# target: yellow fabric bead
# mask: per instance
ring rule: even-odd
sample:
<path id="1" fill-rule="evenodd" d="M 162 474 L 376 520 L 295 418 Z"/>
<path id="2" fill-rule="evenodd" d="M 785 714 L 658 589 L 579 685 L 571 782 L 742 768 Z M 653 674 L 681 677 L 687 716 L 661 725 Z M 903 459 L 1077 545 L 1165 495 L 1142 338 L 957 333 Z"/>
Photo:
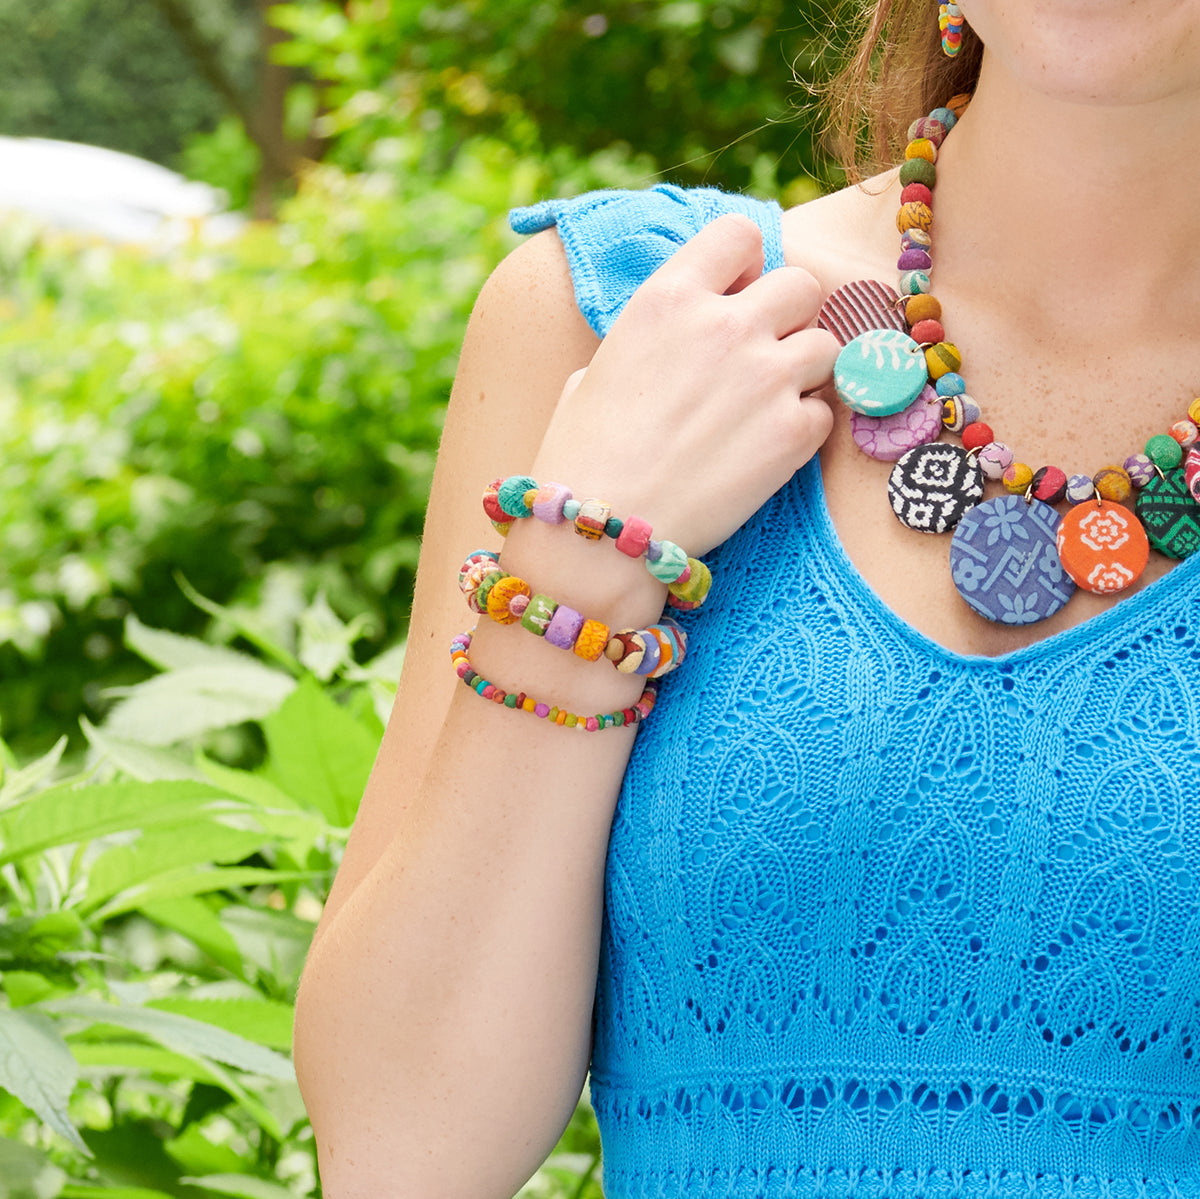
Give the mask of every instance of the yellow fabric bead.
<path id="1" fill-rule="evenodd" d="M 513 624 L 519 620 L 519 616 L 512 613 L 509 609 L 510 601 L 518 595 L 531 596 L 532 592 L 528 583 L 516 576 L 506 576 L 493 586 L 487 597 L 487 609 L 489 617 L 501 624 Z"/>
<path id="2" fill-rule="evenodd" d="M 940 321 L 942 316 L 942 307 L 940 303 L 934 296 L 925 294 L 908 297 L 905 302 L 904 311 L 906 321 L 910 327 L 923 320 L 928 319 Z"/>
<path id="3" fill-rule="evenodd" d="M 925 354 L 930 380 L 936 380 L 949 373 L 959 371 L 962 365 L 961 353 L 953 343 L 945 342 L 940 342 L 925 349 Z"/>
<path id="4" fill-rule="evenodd" d="M 1102 499 L 1117 503 L 1125 503 L 1133 495 L 1133 485 L 1127 472 L 1121 467 L 1111 465 L 1103 468 L 1094 475 L 1092 482 Z"/>
<path id="5" fill-rule="evenodd" d="M 1024 495 L 1032 484 L 1033 474 L 1033 469 L 1025 463 L 1013 463 L 1003 472 L 1002 479 L 1003 485 L 1009 493 L 1016 495 Z"/>
<path id="6" fill-rule="evenodd" d="M 932 163 L 936 163 L 937 155 L 937 149 L 931 140 L 924 138 L 915 138 L 906 145 L 905 159 L 922 158 Z"/>
<path id="7" fill-rule="evenodd" d="M 901 206 L 897 213 L 896 220 L 898 231 L 902 233 L 909 229 L 930 230 L 933 215 L 931 208 L 926 204 L 920 201 L 909 201 Z"/>
<path id="8" fill-rule="evenodd" d="M 1200 398 L 1196 398 L 1190 404 L 1187 411 L 1188 418 L 1192 420 L 1196 424 L 1200 425 Z"/>
<path id="9" fill-rule="evenodd" d="M 596 661 L 604 654 L 610 635 L 610 628 L 602 622 L 589 619 L 584 621 L 573 647 L 574 654 L 587 661 Z"/>

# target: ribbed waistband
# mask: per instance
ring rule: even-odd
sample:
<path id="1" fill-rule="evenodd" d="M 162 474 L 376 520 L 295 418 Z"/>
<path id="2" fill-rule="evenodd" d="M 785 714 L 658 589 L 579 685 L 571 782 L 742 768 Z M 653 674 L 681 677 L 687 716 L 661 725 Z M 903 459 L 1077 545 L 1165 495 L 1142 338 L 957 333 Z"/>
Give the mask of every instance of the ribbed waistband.
<path id="1" fill-rule="evenodd" d="M 774 1168 L 760 1171 L 686 1171 L 650 1174 L 604 1169 L 605 1199 L 1196 1199 L 1200 1194 L 1200 1181 L 1181 1182 L 1158 1180 L 1004 1172 L 988 1175 L 942 1171 L 816 1170 Z"/>

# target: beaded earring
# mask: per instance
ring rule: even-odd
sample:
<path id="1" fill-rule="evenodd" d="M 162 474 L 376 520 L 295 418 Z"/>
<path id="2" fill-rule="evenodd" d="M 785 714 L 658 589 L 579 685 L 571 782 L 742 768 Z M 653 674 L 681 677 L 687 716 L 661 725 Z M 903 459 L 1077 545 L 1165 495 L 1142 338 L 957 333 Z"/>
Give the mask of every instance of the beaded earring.
<path id="1" fill-rule="evenodd" d="M 940 3 L 938 25 L 941 32 L 942 50 L 947 57 L 955 57 L 961 49 L 964 20 L 958 4 L 952 2 Z"/>

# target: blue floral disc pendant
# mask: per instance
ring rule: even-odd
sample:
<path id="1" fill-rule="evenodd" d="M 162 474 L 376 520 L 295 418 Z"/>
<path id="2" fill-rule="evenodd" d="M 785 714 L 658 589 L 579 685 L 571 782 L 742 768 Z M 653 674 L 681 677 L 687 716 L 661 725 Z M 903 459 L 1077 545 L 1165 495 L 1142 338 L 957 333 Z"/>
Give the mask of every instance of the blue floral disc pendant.
<path id="1" fill-rule="evenodd" d="M 1051 505 L 1009 494 L 977 505 L 961 519 L 955 530 L 950 550 L 950 564 L 953 581 L 961 596 L 975 611 L 991 621 L 1012 625 L 1031 624 L 1054 615 L 1069 600 L 1076 586 L 1063 567 L 1056 548 L 1056 535 L 1061 518 Z"/>

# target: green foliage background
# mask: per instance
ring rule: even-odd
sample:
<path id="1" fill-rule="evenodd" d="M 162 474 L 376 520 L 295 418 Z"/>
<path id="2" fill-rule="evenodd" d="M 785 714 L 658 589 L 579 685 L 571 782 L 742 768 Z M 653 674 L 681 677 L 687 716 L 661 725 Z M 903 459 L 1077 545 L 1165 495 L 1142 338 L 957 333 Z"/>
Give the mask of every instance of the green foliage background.
<path id="1" fill-rule="evenodd" d="M 314 1149 L 289 1064 L 290 1008 L 302 960 L 374 754 L 399 664 L 429 476 L 467 313 L 485 275 L 515 241 L 505 225 L 509 207 L 593 187 L 702 182 L 799 200 L 826 178 L 792 74 L 820 71 L 829 60 L 827 21 L 818 6 L 705 0 L 665 2 L 297 0 L 272 10 L 291 38 L 278 52 L 298 69 L 288 111 L 324 139 L 325 161 L 306 170 L 272 223 L 251 223 L 236 240 L 163 251 L 78 243 L 14 221 L 0 223 L 0 873 L 0 1199 L 131 1199 L 316 1196 Z M 22 85 L 0 92 L 0 130 L 83 138 L 144 153 L 248 196 L 257 159 L 249 138 L 176 60 L 146 4 L 51 0 L 37 7 L 0 0 L 0 66 Z M 585 1104 L 527 1196 L 597 1198 L 598 1141 Z M 208 0 L 198 9 L 237 70 L 248 5 Z"/>

